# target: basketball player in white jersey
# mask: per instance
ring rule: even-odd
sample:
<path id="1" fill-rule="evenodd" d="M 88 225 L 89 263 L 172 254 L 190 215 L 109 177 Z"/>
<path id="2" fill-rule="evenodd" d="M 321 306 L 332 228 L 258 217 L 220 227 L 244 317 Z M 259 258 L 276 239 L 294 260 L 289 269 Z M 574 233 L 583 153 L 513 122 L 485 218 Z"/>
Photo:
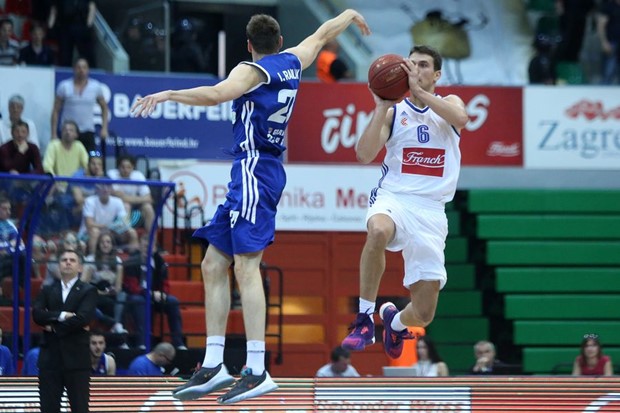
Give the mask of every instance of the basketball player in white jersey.
<path id="1" fill-rule="evenodd" d="M 380 282 L 385 268 L 385 250 L 402 252 L 405 272 L 403 284 L 410 292 L 411 302 L 400 312 L 389 302 L 384 304 L 379 312 L 384 324 L 384 344 L 386 355 L 396 359 L 402 354 L 403 340 L 413 338 L 406 328 L 410 326 L 425 327 L 433 320 L 440 291 L 447 279 L 444 263 L 444 248 L 448 229 L 444 206 L 455 194 L 460 167 L 459 132 L 469 122 L 463 101 L 455 95 L 440 97 L 433 92 L 441 74 L 442 59 L 437 51 L 425 46 L 414 46 L 402 66 L 408 74 L 410 97 L 399 102 L 383 100 L 373 93 L 376 106 L 369 124 L 359 140 L 356 150 L 358 160 L 365 164 L 371 162 L 385 145 L 387 151 L 382 166 L 382 176 L 377 186 L 371 191 L 367 216 L 367 239 L 361 255 L 359 313 L 350 328 L 350 333 L 342 342 L 343 347 L 350 350 L 361 350 L 375 342 L 373 315 Z"/>
<path id="2" fill-rule="evenodd" d="M 371 34 L 364 17 L 350 8 L 322 24 L 316 31 L 297 45 L 280 52 L 283 42 L 278 22 L 271 16 L 254 14 L 246 27 L 247 47 L 253 61 L 242 62 L 232 70 L 228 77 L 215 85 L 175 91 L 162 91 L 137 100 L 132 109 L 133 114 L 148 116 L 158 104 L 169 100 L 190 105 L 213 106 L 233 99 L 233 129 L 234 145 L 231 152 L 234 156 L 226 201 L 219 207 L 209 224 L 195 231 L 194 236 L 209 243 L 201 268 L 204 282 L 207 332 L 205 357 L 201 367 L 188 381 L 173 391 L 173 397 L 182 400 L 192 400 L 234 384 L 236 385 L 216 399 L 219 403 L 230 404 L 273 391 L 278 388 L 265 369 L 265 322 L 266 306 L 260 267 L 263 250 L 274 241 L 276 209 L 286 182 L 286 176 L 281 156 L 285 149 L 285 131 L 293 109 L 302 71 L 313 63 L 321 48 L 354 23 L 364 35 Z M 224 364 L 224 353 L 226 325 L 230 307 L 230 289 L 228 271 L 232 262 L 240 289 L 247 343 L 246 367 L 236 383 Z"/>

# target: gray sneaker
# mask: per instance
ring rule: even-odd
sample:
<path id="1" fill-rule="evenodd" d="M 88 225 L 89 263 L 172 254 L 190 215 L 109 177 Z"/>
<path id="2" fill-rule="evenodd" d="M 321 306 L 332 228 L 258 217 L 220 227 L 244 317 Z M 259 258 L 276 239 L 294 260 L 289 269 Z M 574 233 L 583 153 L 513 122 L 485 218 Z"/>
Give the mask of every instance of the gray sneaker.
<path id="1" fill-rule="evenodd" d="M 218 397 L 217 402 L 221 404 L 230 404 L 251 398 L 263 395 L 278 388 L 277 384 L 272 380 L 266 369 L 261 376 L 252 375 L 251 369 L 247 368 L 241 372 L 241 377 L 229 391 L 222 396 Z"/>
<path id="2" fill-rule="evenodd" d="M 197 399 L 202 396 L 219 390 L 234 384 L 234 378 L 228 372 L 226 368 L 222 363 L 216 367 L 212 368 L 201 368 L 183 385 L 176 388 L 172 394 L 173 398 L 184 401 Z"/>

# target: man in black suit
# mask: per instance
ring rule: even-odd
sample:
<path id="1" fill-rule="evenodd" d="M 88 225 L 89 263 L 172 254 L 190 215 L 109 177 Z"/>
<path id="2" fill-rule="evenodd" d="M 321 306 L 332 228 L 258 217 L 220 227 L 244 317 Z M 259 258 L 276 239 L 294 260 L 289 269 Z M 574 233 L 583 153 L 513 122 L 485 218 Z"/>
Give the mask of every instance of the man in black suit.
<path id="1" fill-rule="evenodd" d="M 38 364 L 39 370 L 39 388 L 41 413 L 59 413 L 63 388 L 66 388 L 72 413 L 84 413 L 89 411 L 90 352 L 88 326 L 95 316 L 97 297 L 96 288 L 78 278 L 82 271 L 83 257 L 75 250 L 63 250 L 58 255 L 61 279 L 48 286 L 44 286 L 35 301 L 33 308 L 33 318 L 36 323 L 44 327 L 44 332 Z"/>

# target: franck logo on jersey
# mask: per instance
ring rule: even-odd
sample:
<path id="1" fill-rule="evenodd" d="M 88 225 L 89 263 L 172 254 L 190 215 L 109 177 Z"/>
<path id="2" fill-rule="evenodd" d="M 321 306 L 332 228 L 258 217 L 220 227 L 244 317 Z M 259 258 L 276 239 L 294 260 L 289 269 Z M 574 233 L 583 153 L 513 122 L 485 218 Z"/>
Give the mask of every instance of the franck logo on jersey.
<path id="1" fill-rule="evenodd" d="M 620 117 L 616 88 L 602 87 L 578 88 L 560 88 L 539 86 L 525 88 L 525 168 L 548 169 L 620 169 L 620 129 L 617 124 Z M 547 102 L 566 102 L 563 104 L 551 105 Z M 598 96 L 594 100 L 589 96 Z"/>
<path id="2" fill-rule="evenodd" d="M 442 177 L 445 163 L 445 150 L 441 149 L 425 148 L 403 148 L 402 170 L 401 168 L 402 173 L 422 175 Z"/>

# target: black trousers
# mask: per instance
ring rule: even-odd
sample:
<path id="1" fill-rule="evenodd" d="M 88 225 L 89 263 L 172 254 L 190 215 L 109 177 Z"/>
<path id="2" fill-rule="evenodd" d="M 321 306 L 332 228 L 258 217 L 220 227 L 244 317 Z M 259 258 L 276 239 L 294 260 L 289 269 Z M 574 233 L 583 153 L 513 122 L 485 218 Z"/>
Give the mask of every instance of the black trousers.
<path id="1" fill-rule="evenodd" d="M 41 413 L 60 413 L 61 401 L 64 387 L 66 389 L 72 413 L 89 413 L 89 407 L 90 375 L 90 370 L 67 370 L 63 371 L 53 370 L 40 370 L 39 375 L 39 392 Z"/>

